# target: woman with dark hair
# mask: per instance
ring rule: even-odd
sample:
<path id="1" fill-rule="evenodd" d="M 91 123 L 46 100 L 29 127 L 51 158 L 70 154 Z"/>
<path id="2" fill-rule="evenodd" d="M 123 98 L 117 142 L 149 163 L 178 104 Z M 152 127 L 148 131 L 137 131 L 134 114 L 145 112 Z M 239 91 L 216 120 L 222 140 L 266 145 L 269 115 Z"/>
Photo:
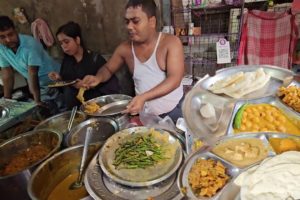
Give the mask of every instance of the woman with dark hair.
<path id="1" fill-rule="evenodd" d="M 68 22 L 67 24 L 60 26 L 56 33 L 56 36 L 64 53 L 64 57 L 62 63 L 60 73 L 52 72 L 48 74 L 49 78 L 54 81 L 65 80 L 63 81 L 72 80 L 78 80 L 82 79 L 85 75 L 95 75 L 99 69 L 106 63 L 106 60 L 100 55 L 94 52 L 87 50 L 84 45 L 82 39 L 80 26 L 74 22 Z M 85 99 L 88 100 L 99 96 L 119 93 L 119 86 L 117 78 L 114 76 L 107 81 L 90 90 L 86 91 L 84 95 Z M 65 101 L 68 109 L 70 109 L 74 106 L 80 105 L 80 103 L 76 97 L 79 89 L 78 82 L 73 85 L 63 88 L 63 92 Z"/>

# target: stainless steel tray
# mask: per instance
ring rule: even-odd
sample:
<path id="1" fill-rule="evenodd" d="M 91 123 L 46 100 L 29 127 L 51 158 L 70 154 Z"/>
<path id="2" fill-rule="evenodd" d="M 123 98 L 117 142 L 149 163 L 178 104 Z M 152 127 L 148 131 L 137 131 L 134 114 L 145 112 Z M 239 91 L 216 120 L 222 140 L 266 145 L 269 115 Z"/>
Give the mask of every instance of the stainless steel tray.
<path id="1" fill-rule="evenodd" d="M 255 165 L 259 164 L 260 162 L 251 165 L 245 168 L 238 167 L 231 163 L 225 160 L 211 152 L 212 147 L 202 147 L 202 148 L 190 155 L 186 160 L 184 164 L 181 168 L 178 175 L 177 182 L 179 188 L 185 187 L 187 190 L 186 196 L 190 199 L 201 199 L 205 200 L 208 199 L 231 200 L 240 200 L 239 195 L 240 190 L 239 186 L 235 185 L 233 182 L 236 177 L 242 172 Z M 189 185 L 187 178 L 191 167 L 195 161 L 200 158 L 208 159 L 206 158 L 212 158 L 216 160 L 220 160 L 228 170 L 227 172 L 231 176 L 231 180 L 214 196 L 211 198 L 197 198 L 192 191 Z M 245 138 L 245 139 L 250 138 L 257 138 L 262 140 L 264 145 L 268 150 L 268 158 L 277 155 L 269 142 L 269 138 L 295 138 L 300 140 L 300 136 L 293 135 L 281 133 L 243 133 L 237 135 L 229 136 L 225 136 L 221 138 L 219 142 L 223 142 L 230 139 Z"/>
<path id="2" fill-rule="evenodd" d="M 280 98 L 276 95 L 277 100 L 282 104 L 285 106 L 286 106 L 287 109 L 291 110 L 291 111 L 296 113 L 300 118 L 300 112 L 298 112 L 289 106 L 280 99 L 282 98 Z M 291 82 L 288 86 L 295 86 L 300 87 L 300 83 L 296 81 Z"/>
<path id="3" fill-rule="evenodd" d="M 278 87 L 282 85 L 284 78 L 293 75 L 292 71 L 274 66 L 268 65 L 241 65 L 243 66 L 238 66 L 221 69 L 217 71 L 215 76 L 210 77 L 209 75 L 204 76 L 203 78 L 198 81 L 194 87 L 200 87 L 208 91 L 208 87 L 213 84 L 217 81 L 225 78 L 238 72 L 247 72 L 254 71 L 259 68 L 263 68 L 265 72 L 271 76 L 271 78 L 267 85 L 262 88 L 263 89 L 258 90 L 246 95 L 242 98 L 240 99 L 245 100 L 247 100 L 265 97 L 275 95 L 277 91 Z M 230 97 L 225 95 L 221 95 L 225 98 L 233 99 Z"/>
<path id="4" fill-rule="evenodd" d="M 235 184 L 233 179 L 232 181 L 228 183 L 228 184 L 222 193 L 220 194 L 219 199 L 220 200 L 241 200 L 240 197 L 240 187 Z M 261 133 L 257 134 L 245 133 L 246 134 L 241 134 L 242 137 L 250 137 L 256 135 L 264 135 L 268 142 L 270 138 L 295 138 L 299 140 L 300 138 L 300 136 L 290 135 L 291 134 L 277 133 Z M 275 156 L 276 154 L 271 148 L 270 151 L 269 156 Z M 253 165 L 247 168 L 243 169 L 240 170 L 240 173 L 252 167 Z M 238 134 L 237 136 L 233 136 L 233 138 L 238 137 Z M 270 146 L 271 146 L 270 142 L 269 145 Z"/>
<path id="5" fill-rule="evenodd" d="M 232 135 L 234 134 L 233 125 L 234 118 L 239 108 L 245 103 L 256 104 L 265 103 L 270 104 L 277 107 L 282 110 L 285 114 L 291 118 L 295 119 L 300 120 L 300 116 L 294 111 L 291 109 L 287 108 L 287 106 L 279 101 L 278 98 L 277 98 L 273 96 L 269 96 L 271 97 L 266 97 L 258 99 L 248 100 L 244 100 L 238 101 L 235 105 L 227 131 L 227 135 Z"/>
<path id="6" fill-rule="evenodd" d="M 186 193 L 185 195 L 190 199 L 208 200 L 209 199 L 217 199 L 218 197 L 226 187 L 226 185 L 211 198 L 200 197 L 196 197 L 191 188 L 188 182 L 188 175 L 191 168 L 196 160 L 201 159 L 209 159 L 209 158 L 222 162 L 223 165 L 227 168 L 226 172 L 230 177 L 230 179 L 232 179 L 238 175 L 240 171 L 240 169 L 234 166 L 228 162 L 219 157 L 212 153 L 206 150 L 201 149 L 190 155 L 187 159 L 185 163 L 180 170 L 179 173 L 178 177 L 177 182 L 179 188 L 184 188 L 186 189 Z"/>
<path id="7" fill-rule="evenodd" d="M 185 121 L 190 131 L 198 137 L 205 138 L 209 139 L 213 137 L 218 137 L 226 134 L 227 127 L 230 121 L 232 114 L 234 106 L 235 101 L 210 93 L 198 87 L 194 87 L 186 96 L 182 108 Z M 204 103 L 208 103 L 212 104 L 215 108 L 216 112 L 217 126 L 214 127 L 208 126 L 205 120 L 200 113 L 200 108 Z"/>
<path id="8" fill-rule="evenodd" d="M 148 135 L 151 129 L 147 127 L 134 127 L 132 128 L 126 129 L 119 132 L 110 137 L 105 143 L 100 151 L 99 156 L 99 161 L 101 168 L 106 175 L 117 183 L 133 187 L 143 187 L 153 185 L 167 179 L 173 175 L 177 170 L 181 164 L 183 157 L 183 152 L 181 144 L 179 140 L 170 133 L 166 131 L 158 129 L 154 130 L 158 132 L 163 135 L 168 134 L 169 143 L 176 148 L 174 158 L 167 162 L 162 166 L 153 167 L 145 169 L 130 170 L 130 174 L 127 170 L 121 174 L 121 172 L 115 170 L 111 163 L 113 162 L 114 154 L 115 150 L 119 147 L 120 142 L 134 134 L 143 134 Z M 142 181 L 141 179 L 132 180 L 136 177 L 133 172 L 141 174 L 148 173 L 149 177 Z M 123 173 L 127 174 L 125 179 L 123 176 Z M 158 173 L 153 173 L 153 171 L 160 172 Z M 132 177 L 128 180 L 129 175 Z"/>
<path id="9" fill-rule="evenodd" d="M 96 154 L 88 166 L 86 172 L 84 179 L 85 186 L 88 192 L 92 198 L 96 200 L 100 199 L 105 200 L 114 200 L 137 199 L 147 199 L 148 197 L 152 197 L 156 200 L 179 200 L 183 197 L 180 193 L 179 188 L 178 188 L 175 180 L 177 175 L 175 174 L 168 179 L 163 183 L 159 183 L 153 186 L 147 187 L 137 187 L 139 188 L 132 187 L 128 187 L 118 184 L 114 182 L 105 175 L 98 164 L 98 154 Z"/>
<path id="10" fill-rule="evenodd" d="M 114 115 L 122 113 L 120 112 L 126 109 L 126 107 L 131 99 L 133 98 L 127 95 L 117 94 L 113 94 L 111 95 L 102 96 L 92 99 L 91 99 L 86 103 L 93 102 L 94 102 L 100 105 L 100 108 L 98 112 L 92 113 L 86 113 L 83 105 L 80 106 L 80 110 L 90 116 L 101 117 L 111 116 Z"/>

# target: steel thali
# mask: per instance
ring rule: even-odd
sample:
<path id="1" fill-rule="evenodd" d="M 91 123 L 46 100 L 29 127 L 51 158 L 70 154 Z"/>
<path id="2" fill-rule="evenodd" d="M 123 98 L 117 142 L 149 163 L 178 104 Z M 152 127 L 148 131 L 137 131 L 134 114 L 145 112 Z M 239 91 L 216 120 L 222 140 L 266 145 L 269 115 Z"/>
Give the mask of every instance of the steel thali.
<path id="1" fill-rule="evenodd" d="M 157 200 L 179 200 L 183 197 L 180 193 L 179 189 L 176 182 L 177 174 L 178 171 L 173 173 L 170 177 L 160 182 L 153 185 L 142 187 L 135 187 L 127 186 L 117 183 L 104 174 L 99 164 L 99 154 L 96 154 L 90 163 L 87 168 L 86 173 L 84 180 L 86 189 L 93 198 L 94 199 L 113 200 L 136 199 L 147 199 L 151 197 Z M 182 147 L 184 150 L 184 141 L 181 141 L 178 133 L 172 131 L 168 132 L 175 138 L 179 140 Z M 181 166 L 184 161 L 184 158 L 180 164 Z M 185 153 L 183 150 L 183 154 L 185 158 Z"/>
<path id="2" fill-rule="evenodd" d="M 206 200 L 210 199 L 231 200 L 240 200 L 240 187 L 235 184 L 234 181 L 237 176 L 248 169 L 260 163 L 261 161 L 254 163 L 245 167 L 239 167 L 233 164 L 229 161 L 219 156 L 212 151 L 213 147 L 204 147 L 193 153 L 188 157 L 179 172 L 177 180 L 178 187 L 186 191 L 186 192 L 182 194 L 191 199 Z M 187 178 L 191 167 L 197 159 L 213 159 L 220 162 L 227 168 L 226 172 L 230 177 L 230 179 L 224 187 L 217 192 L 214 196 L 210 198 L 206 197 L 197 197 L 192 190 Z M 226 136 L 221 139 L 218 143 L 226 142 L 227 140 L 234 139 L 244 139 L 255 138 L 261 140 L 268 152 L 266 158 L 271 157 L 277 155 L 270 142 L 269 142 L 271 138 L 291 138 L 296 139 L 299 143 L 300 137 L 298 136 L 290 135 L 282 133 L 244 133 L 231 136 Z"/>
<path id="3" fill-rule="evenodd" d="M 299 136 L 295 136 L 284 133 L 283 134 L 272 132 L 246 133 L 241 133 L 235 134 L 232 126 L 234 118 L 238 110 L 244 103 L 257 104 L 270 104 L 279 108 L 288 117 L 299 121 L 298 125 L 300 126 L 300 115 L 295 111 L 283 102 L 276 96 L 278 89 L 282 85 L 285 78 L 293 75 L 293 72 L 279 67 L 263 65 L 256 66 L 244 66 L 232 67 L 220 70 L 217 71 L 215 76 L 211 77 L 207 75 L 197 82 L 191 91 L 187 95 L 183 104 L 183 112 L 185 120 L 189 130 L 193 133 L 196 138 L 204 139 L 215 136 L 216 140 L 223 141 L 236 138 L 260 138 L 266 146 L 270 147 L 269 140 L 272 137 L 279 137 L 283 138 L 290 137 L 299 138 Z M 218 95 L 208 91 L 208 87 L 217 81 L 241 71 L 245 72 L 254 71 L 260 67 L 263 67 L 264 71 L 271 76 L 271 79 L 265 87 L 257 91 L 244 96 L 240 99 L 235 99 L 225 95 Z M 192 199 L 208 199 L 210 198 L 199 198 L 194 195 L 190 187 L 183 178 L 186 177 L 191 165 L 196 159 L 213 158 L 220 161 L 226 166 L 228 167 L 228 172 L 231 176 L 231 180 L 227 183 L 225 187 L 210 199 L 234 200 L 240 199 L 239 194 L 240 190 L 239 187 L 234 184 L 233 181 L 245 168 L 238 167 L 209 151 L 201 151 L 201 150 L 190 155 L 183 167 L 182 167 L 178 176 L 178 185 L 180 188 L 187 187 L 187 196 Z M 211 103 L 216 109 L 216 123 L 218 128 L 212 129 L 204 123 L 199 111 L 203 103 Z M 275 152 L 271 147 L 268 152 L 268 158 L 277 154 Z M 292 85 L 300 86 L 299 82 L 294 81 L 289 84 Z M 218 112 L 217 110 L 222 108 L 224 109 Z M 253 163 L 253 166 L 261 162 Z"/>
<path id="4" fill-rule="evenodd" d="M 200 87 L 208 91 L 209 91 L 208 88 L 217 81 L 225 78 L 231 75 L 235 74 L 239 72 L 249 72 L 254 71 L 259 68 L 263 68 L 265 72 L 266 73 L 270 75 L 271 77 L 270 81 L 262 88 L 258 90 L 245 95 L 240 99 L 243 100 L 247 100 L 265 97 L 274 95 L 276 94 L 278 89 L 282 84 L 284 79 L 293 75 L 293 72 L 289 70 L 282 68 L 274 66 L 268 65 L 242 65 L 240 66 L 229 67 L 227 68 L 221 69 L 216 72 L 215 76 L 210 77 L 212 76 L 207 75 L 205 76 L 196 83 L 195 87 Z M 225 98 L 227 98 L 231 99 L 231 97 L 225 95 L 221 95 Z"/>
<path id="5" fill-rule="evenodd" d="M 80 110 L 90 116 L 101 117 L 105 117 L 112 116 L 120 114 L 125 110 L 127 105 L 128 105 L 132 98 L 133 97 L 131 97 L 127 95 L 117 94 L 114 94 L 110 95 L 102 96 L 92 99 L 91 99 L 85 103 L 93 102 L 97 103 L 100 107 L 100 108 L 97 112 L 93 113 L 89 113 L 85 112 L 85 108 L 84 105 L 82 105 L 80 106 Z"/>
<path id="6" fill-rule="evenodd" d="M 173 175 L 177 170 L 181 164 L 183 157 L 183 153 L 180 141 L 171 134 L 163 130 L 157 129 L 152 129 L 145 127 L 135 127 L 133 128 L 125 129 L 115 134 L 108 139 L 103 146 L 99 154 L 99 163 L 103 172 L 111 179 L 116 182 L 123 185 L 134 187 L 143 187 L 153 185 L 161 182 L 167 179 Z M 154 133 L 159 134 L 154 137 L 167 137 L 167 144 L 171 149 L 171 153 L 169 158 L 158 163 L 153 166 L 142 169 L 138 168 L 133 170 L 127 169 L 116 169 L 113 164 L 113 162 L 115 155 L 115 150 L 119 147 L 121 142 L 132 138 L 137 135 L 141 135 L 145 136 Z M 136 176 L 136 174 L 143 174 L 143 176 Z"/>

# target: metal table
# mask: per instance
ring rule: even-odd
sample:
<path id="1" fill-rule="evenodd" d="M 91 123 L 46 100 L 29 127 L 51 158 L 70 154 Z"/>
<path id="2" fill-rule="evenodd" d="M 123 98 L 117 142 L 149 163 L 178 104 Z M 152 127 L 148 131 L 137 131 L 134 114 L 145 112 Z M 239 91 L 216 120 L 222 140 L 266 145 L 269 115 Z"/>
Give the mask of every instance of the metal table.
<path id="1" fill-rule="evenodd" d="M 5 117 L 0 119 L 0 133 L 16 124 L 21 121 L 25 119 L 26 117 L 30 115 L 36 106 L 37 105 L 33 102 L 21 102 L 13 100 L 1 99 L 0 100 L 0 106 L 2 106 L 8 108 L 9 112 L 9 114 Z"/>

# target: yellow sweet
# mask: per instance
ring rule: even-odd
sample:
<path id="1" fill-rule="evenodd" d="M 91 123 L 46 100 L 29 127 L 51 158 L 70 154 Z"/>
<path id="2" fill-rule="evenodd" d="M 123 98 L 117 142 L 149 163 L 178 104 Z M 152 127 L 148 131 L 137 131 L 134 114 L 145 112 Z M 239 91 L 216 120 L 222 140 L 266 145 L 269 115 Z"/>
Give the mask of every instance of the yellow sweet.
<path id="1" fill-rule="evenodd" d="M 275 152 L 279 154 L 288 151 L 296 151 L 300 150 L 299 147 L 299 141 L 296 140 L 291 138 L 270 138 L 269 140 L 271 145 L 275 151 Z"/>

